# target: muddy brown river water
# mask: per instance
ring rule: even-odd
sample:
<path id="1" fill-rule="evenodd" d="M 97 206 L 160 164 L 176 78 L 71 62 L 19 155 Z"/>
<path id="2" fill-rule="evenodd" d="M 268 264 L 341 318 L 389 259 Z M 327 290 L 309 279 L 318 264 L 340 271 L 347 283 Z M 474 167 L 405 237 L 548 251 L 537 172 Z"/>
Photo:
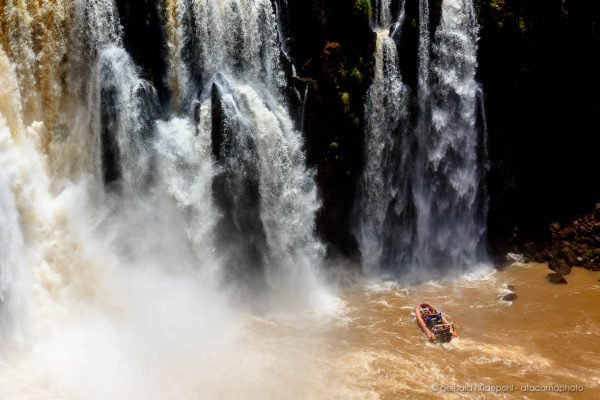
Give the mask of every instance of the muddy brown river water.
<path id="1" fill-rule="evenodd" d="M 568 285 L 552 285 L 544 280 L 548 270 L 544 264 L 514 265 L 502 271 L 440 284 L 429 283 L 405 289 L 391 282 L 361 285 L 346 289 L 341 293 L 345 303 L 345 316 L 323 325 L 307 337 L 289 326 L 262 321 L 264 337 L 271 348 L 278 346 L 285 359 L 294 359 L 292 372 L 306 378 L 293 380 L 281 369 L 272 371 L 283 380 L 297 383 L 289 387 L 295 398 L 411 399 L 451 398 L 512 399 L 549 399 L 553 398 L 600 399 L 600 274 L 576 268 L 568 278 Z M 424 299 L 437 306 L 456 324 L 460 337 L 447 344 L 430 344 L 414 320 L 414 306 Z M 513 285 L 518 297 L 513 303 L 500 300 L 508 292 L 507 285 Z M 289 348 L 291 338 L 295 338 L 295 351 Z"/>
<path id="2" fill-rule="evenodd" d="M 600 399 L 600 274 L 575 268 L 564 286 L 545 282 L 546 265 L 514 265 L 505 270 L 443 282 L 404 287 L 392 282 L 362 282 L 339 289 L 333 312 L 305 313 L 292 312 L 263 316 L 244 314 L 227 318 L 238 323 L 218 325 L 226 316 L 218 310 L 212 326 L 192 309 L 179 309 L 169 302 L 164 309 L 149 309 L 150 319 L 140 319 L 130 311 L 107 309 L 91 316 L 89 310 L 75 318 L 64 319 L 54 333 L 42 334 L 30 351 L 25 349 L 0 364 L 0 400 L 125 400 L 140 398 L 149 400 L 328 399 Z M 422 301 L 428 301 L 442 310 L 456 325 L 460 337 L 447 344 L 430 344 L 414 320 L 414 306 Z M 500 300 L 508 292 L 507 285 L 512 285 L 518 297 L 513 303 Z M 147 303 L 148 296 L 142 296 L 141 306 Z M 178 318 L 166 323 L 173 314 Z"/>

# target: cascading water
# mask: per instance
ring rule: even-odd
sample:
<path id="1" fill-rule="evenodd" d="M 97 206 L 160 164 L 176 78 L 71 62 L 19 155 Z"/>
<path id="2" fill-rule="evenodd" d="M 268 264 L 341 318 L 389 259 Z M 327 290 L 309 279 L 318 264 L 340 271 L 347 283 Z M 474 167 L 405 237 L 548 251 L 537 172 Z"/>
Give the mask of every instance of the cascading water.
<path id="1" fill-rule="evenodd" d="M 15 312 L 13 294 L 16 288 L 22 263 L 23 239 L 18 219 L 18 213 L 10 186 L 8 177 L 1 173 L 0 178 L 0 276 L 0 341 L 5 342 L 9 340 Z M 0 149 L 5 144 L 6 136 L 8 129 L 5 124 L 1 119 L 0 122 Z M 5 167 L 5 160 L 0 160 L 0 166 Z M 0 343 L 0 351 L 5 346 Z"/>
<path id="2" fill-rule="evenodd" d="M 418 83 L 418 104 L 420 113 L 418 118 L 420 131 L 426 131 L 426 126 L 429 122 L 429 109 L 428 105 L 430 92 L 430 82 L 429 78 L 430 74 L 430 58 L 431 54 L 429 16 L 429 0 L 419 0 L 419 28 L 418 51 Z"/>
<path id="3" fill-rule="evenodd" d="M 284 107 L 281 91 L 285 82 L 285 75 L 280 67 L 276 17 L 271 0 L 258 0 L 243 2 L 232 0 L 221 2 L 200 0 L 190 3 L 183 1 L 168 2 L 168 40 L 177 51 L 170 56 L 170 77 L 173 82 L 186 82 L 187 91 L 179 96 L 179 107 L 211 109 L 209 129 L 217 170 L 213 186 L 216 205 L 223 216 L 217 227 L 218 241 L 234 251 L 221 250 L 230 255 L 225 263 L 232 274 L 245 276 L 255 283 L 266 280 L 274 290 L 283 290 L 286 285 L 307 283 L 314 286 L 316 269 L 321 263 L 323 248 L 314 236 L 314 217 L 318 204 L 312 172 L 306 169 L 301 139 Z M 188 60 L 182 68 L 179 60 Z M 174 86 L 173 92 L 182 92 Z"/>
<path id="4" fill-rule="evenodd" d="M 109 184 L 123 179 L 125 185 L 133 184 L 133 180 L 141 180 L 149 171 L 134 170 L 133 164 L 147 162 L 141 153 L 144 147 L 151 147 L 150 143 L 144 143 L 144 136 L 149 136 L 156 111 L 156 96 L 151 85 L 139 78 L 139 71 L 123 48 L 121 28 L 115 5 L 112 0 L 94 2 L 82 0 L 72 2 L 70 11 L 72 28 L 67 37 L 59 39 L 70 43 L 71 49 L 66 66 L 69 79 L 63 89 L 67 98 L 67 105 L 59 119 L 59 127 L 50 140 L 51 159 L 52 169 L 58 173 L 75 177 L 85 171 Z M 77 152 L 77 148 L 87 150 Z"/>
<path id="5" fill-rule="evenodd" d="M 22 273 L 24 243 L 17 203 L 19 196 L 13 192 L 21 190 L 18 180 L 21 165 L 15 158 L 17 154 L 15 148 L 23 138 L 24 133 L 24 126 L 21 116 L 22 105 L 18 87 L 17 72 L 2 49 L 0 47 L 0 341 L 4 342 L 11 336 L 12 320 L 16 312 L 20 310 L 14 310 L 14 297 L 18 296 L 19 278 Z M 0 344 L 1 351 L 5 344 Z"/>
<path id="6" fill-rule="evenodd" d="M 46 2 L 2 2 L 0 70 L 0 338 L 17 338 L 18 345 L 0 344 L 0 399 L 52 398 L 123 399 L 140 396 L 148 399 L 241 397 L 235 390 L 257 399 L 269 389 L 255 387 L 256 374 L 265 374 L 273 366 L 263 355 L 244 346 L 242 337 L 247 317 L 240 316 L 240 309 L 270 311 L 328 307 L 331 298 L 318 276 L 325 249 L 314 234 L 314 216 L 319 205 L 313 172 L 306 168 L 301 136 L 294 128 L 282 95 L 286 77 L 279 65 L 280 50 L 275 13 L 271 0 L 165 1 L 161 6 L 167 40 L 169 105 L 160 105 L 153 85 L 144 78 L 123 45 L 123 34 L 114 0 L 77 0 Z M 247 304 L 231 307 L 231 298 L 243 299 Z M 240 385 L 232 392 L 227 389 L 231 377 Z"/>
<path id="7" fill-rule="evenodd" d="M 399 4 L 398 15 L 391 29 L 390 36 L 398 42 L 400 39 L 406 16 L 406 0 L 401 0 Z"/>
<path id="8" fill-rule="evenodd" d="M 169 52 L 169 82 L 175 98 L 182 104 L 195 98 L 198 94 L 217 72 L 236 77 L 242 81 L 265 85 L 270 91 L 275 92 L 281 89 L 285 82 L 285 76 L 279 65 L 280 52 L 276 18 L 271 0 L 263 0 L 242 1 L 236 0 L 217 1 L 207 0 L 186 1 L 182 0 L 167 0 L 165 5 L 166 11 L 166 28 Z"/>
<path id="9" fill-rule="evenodd" d="M 409 145 L 406 134 L 408 119 L 409 95 L 407 86 L 403 83 L 399 68 L 399 59 L 396 43 L 389 34 L 390 16 L 390 2 L 383 1 L 377 4 L 376 12 L 377 32 L 373 82 L 367 94 L 367 102 L 365 106 L 366 126 L 365 152 L 366 156 L 364 171 L 360 184 L 360 209 L 356 233 L 362 257 L 363 269 L 370 276 L 378 271 L 384 259 L 394 258 L 394 247 L 408 238 L 399 232 L 406 227 L 398 230 L 390 226 L 390 220 L 396 220 L 403 217 L 407 210 L 408 180 L 397 172 L 407 167 Z M 404 3 L 402 1 L 397 23 L 393 25 L 393 32 L 401 31 L 404 18 Z"/>
<path id="10" fill-rule="evenodd" d="M 415 202 L 417 209 L 417 244 L 415 258 L 417 264 L 432 267 L 441 265 L 463 268 L 474 265 L 482 259 L 486 201 L 483 197 L 482 167 L 486 161 L 480 158 L 477 116 L 479 86 L 476 80 L 478 27 L 473 1 L 468 0 L 445 0 L 442 4 L 441 19 L 436 31 L 434 44 L 431 83 L 431 116 L 430 129 L 421 132 L 417 170 L 421 175 L 415 177 Z"/>
<path id="11" fill-rule="evenodd" d="M 3 256 L 0 265 L 0 303 L 6 302 L 6 296 L 12 280 L 12 269 L 14 265 L 18 264 L 14 259 L 18 252 L 17 244 L 20 240 L 20 233 L 16 217 L 17 213 L 12 194 L 8 187 L 6 179 L 3 175 L 0 179 L 0 215 L 2 219 L 0 221 L 0 250 Z"/>
<path id="12" fill-rule="evenodd" d="M 274 2 L 276 8 L 278 19 L 278 32 L 281 43 L 281 48 L 283 52 L 289 60 L 290 41 L 293 41 L 293 37 L 290 37 L 290 28 L 291 12 L 290 7 L 289 0 L 278 0 Z"/>
<path id="13" fill-rule="evenodd" d="M 389 28 L 391 21 L 391 11 L 390 7 L 393 0 L 376 0 L 372 3 L 373 7 L 371 22 L 373 26 L 383 28 Z"/>
<path id="14" fill-rule="evenodd" d="M 365 168 L 361 182 L 360 208 L 356 232 L 365 269 L 372 272 L 381 268 L 398 272 L 426 273 L 436 270 L 446 270 L 473 266 L 484 259 L 483 242 L 485 227 L 486 200 L 482 181 L 485 152 L 479 150 L 486 142 L 480 138 L 477 114 L 480 88 L 475 79 L 478 27 L 472 1 L 446 0 L 442 3 L 441 18 L 432 47 L 429 20 L 429 0 L 420 0 L 419 5 L 419 26 L 416 107 L 417 115 L 408 116 L 408 93 L 402 87 L 395 45 L 385 32 L 378 31 L 375 61 L 375 76 L 365 106 L 367 139 Z M 402 2 L 396 25 L 392 29 L 392 36 L 400 34 L 403 28 L 397 24 L 404 19 L 404 6 Z M 386 11 L 376 8 L 377 22 L 388 12 L 389 4 L 383 1 L 379 6 L 387 6 Z M 398 124 L 405 126 L 411 119 L 415 126 L 398 134 Z"/>
<path id="15" fill-rule="evenodd" d="M 364 268 L 369 273 L 377 272 L 384 250 L 385 224 L 389 209 L 396 196 L 403 196 L 395 185 L 393 169 L 399 161 L 393 149 L 400 144 L 396 135 L 400 123 L 406 123 L 407 109 L 407 90 L 401 79 L 398 69 L 398 57 L 395 43 L 388 35 L 387 30 L 377 31 L 377 38 L 375 58 L 375 73 L 373 82 L 369 90 L 365 112 L 367 116 L 366 152 L 367 156 L 361 183 L 361 200 L 365 205 L 360 216 L 358 235 Z"/>
<path id="16" fill-rule="evenodd" d="M 107 46 L 100 51 L 90 90 L 90 102 L 89 106 L 92 111 L 92 131 L 96 141 L 93 147 L 101 149 L 102 175 L 105 183 L 109 184 L 118 180 L 123 185 L 125 190 L 138 191 L 148 183 L 151 163 L 151 144 L 155 118 L 158 108 L 158 101 L 154 88 L 147 82 L 138 77 L 138 73 L 127 54 L 121 47 Z"/>

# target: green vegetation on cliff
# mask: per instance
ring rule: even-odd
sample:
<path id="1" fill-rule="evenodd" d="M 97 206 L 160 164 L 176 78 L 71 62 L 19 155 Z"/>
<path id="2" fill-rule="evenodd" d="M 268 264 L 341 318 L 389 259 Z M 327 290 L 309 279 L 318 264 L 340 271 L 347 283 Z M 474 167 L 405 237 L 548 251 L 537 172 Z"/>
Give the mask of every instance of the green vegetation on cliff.
<path id="1" fill-rule="evenodd" d="M 355 0 L 354 3 L 354 10 L 359 13 L 369 18 L 371 17 L 372 13 L 372 7 L 371 0 Z"/>

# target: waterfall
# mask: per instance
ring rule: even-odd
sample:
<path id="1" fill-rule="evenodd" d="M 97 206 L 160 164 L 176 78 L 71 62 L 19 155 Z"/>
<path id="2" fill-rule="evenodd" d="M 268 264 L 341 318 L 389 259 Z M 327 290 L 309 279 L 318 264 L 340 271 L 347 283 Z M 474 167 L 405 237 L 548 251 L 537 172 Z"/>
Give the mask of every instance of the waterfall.
<path id="1" fill-rule="evenodd" d="M 0 297 L 0 342 L 0 351 L 5 347 L 12 335 L 11 329 L 15 319 L 15 314 L 24 311 L 16 308 L 20 299 L 16 296 L 23 295 L 17 289 L 20 284 L 22 260 L 22 255 L 24 247 L 23 237 L 18 218 L 18 211 L 10 185 L 9 177 L 5 175 L 5 160 L 0 160 L 0 166 L 4 170 L 0 174 Z M 2 115 L 0 115 L 0 150 L 6 145 L 5 141 L 9 132 Z"/>
<path id="2" fill-rule="evenodd" d="M 6 304 L 23 297 L 40 323 L 30 323 L 29 336 L 35 341 L 37 328 L 57 323 L 56 314 L 69 313 L 80 306 L 94 313 L 91 303 L 104 301 L 115 290 L 115 301 L 128 308 L 129 294 L 136 295 L 160 283 L 189 277 L 192 287 L 183 291 L 193 297 L 203 290 L 210 302 L 226 314 L 231 312 L 227 300 L 233 298 L 251 308 L 319 307 L 331 299 L 320 277 L 325 248 L 315 235 L 315 215 L 320 205 L 313 171 L 307 168 L 301 135 L 295 129 L 283 96 L 287 76 L 280 64 L 281 52 L 275 8 L 271 0 L 166 0 L 161 3 L 169 67 L 164 78 L 169 90 L 169 104 L 160 104 L 155 89 L 125 48 L 123 29 L 114 0 L 67 0 L 48 3 L 9 1 L 2 5 L 1 37 L 2 49 L 1 130 L 0 162 L 13 166 L 0 176 L 1 226 L 0 300 Z M 20 276 L 31 277 L 36 297 L 27 294 L 17 282 Z M 141 288 L 125 280 L 137 270 L 150 286 Z M 2 322 L 13 318 L 31 321 L 2 305 Z"/>
<path id="3" fill-rule="evenodd" d="M 45 176 L 40 170 L 42 163 L 39 155 L 44 131 L 43 124 L 37 121 L 27 126 L 22 115 L 25 109 L 34 112 L 27 108 L 27 100 L 22 97 L 18 78 L 19 71 L 11 62 L 4 51 L 0 48 L 0 288 L 0 350 L 4 355 L 12 347 L 22 342 L 22 333 L 20 327 L 28 313 L 26 304 L 30 299 L 33 291 L 29 285 L 30 270 L 26 266 L 30 265 L 44 267 L 48 265 L 37 256 L 45 250 L 35 246 L 30 246 L 31 242 L 48 234 L 46 222 L 49 214 L 47 199 L 48 182 Z"/>
<path id="4" fill-rule="evenodd" d="M 21 133 L 22 123 L 19 118 L 21 106 L 16 78 L 17 74 L 4 52 L 0 48 L 0 84 L 2 88 L 0 92 L 0 256 L 0 321 L 2 319 L 14 280 L 14 276 L 18 269 L 20 253 L 22 249 L 22 233 L 18 221 L 18 212 L 12 190 L 11 175 L 15 167 L 10 165 L 11 159 L 10 151 L 16 135 Z M 3 338 L 3 329 L 0 328 L 0 338 Z"/>
<path id="5" fill-rule="evenodd" d="M 477 123 L 478 98 L 479 86 L 476 80 L 478 25 L 472 0 L 445 0 L 442 4 L 441 20 L 435 35 L 431 82 L 431 127 L 421 139 L 420 171 L 424 174 L 415 178 L 422 183 L 417 188 L 415 195 L 418 212 L 417 234 L 418 240 L 416 259 L 418 264 L 427 266 L 446 265 L 461 267 L 472 265 L 481 259 L 482 242 L 485 231 L 485 200 L 482 195 L 483 161 L 479 156 L 479 137 Z"/>
<path id="6" fill-rule="evenodd" d="M 472 2 L 467 0 L 443 0 L 441 11 L 441 19 L 432 43 L 429 23 L 430 19 L 429 1 L 421 0 L 419 4 L 416 115 L 408 115 L 409 95 L 401 82 L 395 45 L 385 32 L 378 31 L 375 58 L 375 74 L 365 105 L 366 123 L 366 160 L 361 182 L 356 234 L 365 270 L 372 273 L 380 269 L 420 273 L 468 268 L 485 259 L 483 243 L 487 205 L 483 176 L 486 163 L 485 136 L 485 114 L 480 118 L 478 112 L 483 113 L 481 90 L 476 80 L 478 26 Z M 404 4 L 401 4 L 397 25 L 403 20 Z M 401 34 L 402 26 L 394 26 L 392 35 Z M 406 130 L 409 121 L 413 121 L 413 126 Z"/>
<path id="7" fill-rule="evenodd" d="M 309 91 L 310 83 L 307 83 L 302 98 L 302 105 L 300 113 L 300 132 L 305 132 L 305 127 L 306 121 L 308 117 L 306 113 L 307 111 L 307 107 L 309 96 Z"/>
<path id="8" fill-rule="evenodd" d="M 355 231 L 361 253 L 363 269 L 369 276 L 377 273 L 385 259 L 396 258 L 397 248 L 401 243 L 406 243 L 407 238 L 402 232 L 406 227 L 393 226 L 398 219 L 404 219 L 409 207 L 408 189 L 405 169 L 408 165 L 410 144 L 406 130 L 409 119 L 409 90 L 403 82 L 399 69 L 399 57 L 396 43 L 392 38 L 396 33 L 401 31 L 404 20 L 404 0 L 400 5 L 398 19 L 393 26 L 393 33 L 389 35 L 390 13 L 390 2 L 377 2 L 377 24 L 384 24 L 376 30 L 377 35 L 374 62 L 374 74 L 373 81 L 368 91 L 365 107 L 366 122 L 365 139 L 365 164 L 363 174 L 360 181 L 358 222 Z"/>
<path id="9" fill-rule="evenodd" d="M 21 96 L 24 110 L 23 115 L 25 122 L 30 123 L 35 120 L 44 120 L 49 127 L 54 127 L 62 98 L 61 64 L 64 60 L 67 51 L 66 32 L 66 27 L 69 17 L 67 1 L 58 0 L 50 2 L 7 0 L 0 9 L 2 13 L 2 17 L 0 21 L 0 41 L 4 46 L 4 50 L 11 59 L 20 61 L 14 65 L 17 81 L 21 89 Z M 43 141 L 46 146 L 49 138 L 45 137 Z"/>
<path id="10" fill-rule="evenodd" d="M 2 217 L 0 221 L 2 227 L 0 231 L 0 250 L 3 255 L 2 261 L 0 263 L 0 302 L 4 302 L 6 294 L 11 282 L 12 266 L 14 264 L 15 250 L 15 242 L 19 236 L 15 231 L 16 222 L 14 201 L 12 198 L 12 193 L 6 187 L 7 185 L 5 177 L 0 177 L 0 209 Z"/>
<path id="11" fill-rule="evenodd" d="M 4 176 L 0 176 L 0 252 L 2 255 L 0 262 L 0 319 L 3 313 L 3 310 L 10 294 L 9 291 L 14 283 L 14 275 L 18 266 L 23 243 L 22 235 L 18 221 L 18 213 L 12 193 L 8 184 L 8 179 Z M 0 129 L 7 130 L 6 126 L 3 123 Z"/>
<path id="12" fill-rule="evenodd" d="M 390 205 L 399 193 L 394 181 L 394 169 L 399 161 L 394 151 L 395 147 L 401 145 L 396 135 L 400 123 L 406 123 L 407 111 L 407 89 L 403 83 L 398 68 L 398 56 L 395 42 L 388 35 L 387 30 L 377 31 L 375 58 L 375 73 L 373 82 L 368 92 L 365 113 L 367 117 L 365 150 L 367 155 L 361 183 L 361 202 L 363 206 L 359 218 L 358 239 L 362 256 L 363 267 L 367 273 L 372 274 L 378 270 L 384 250 L 385 224 Z"/>
<path id="13" fill-rule="evenodd" d="M 111 45 L 103 48 L 99 53 L 96 67 L 92 73 L 90 92 L 89 108 L 92 112 L 92 131 L 96 141 L 93 148 L 101 150 L 101 165 L 104 182 L 108 184 L 119 180 L 126 190 L 139 191 L 149 179 L 152 158 L 151 145 L 154 123 L 158 108 L 157 96 L 153 87 L 147 82 L 139 78 L 139 73 L 126 52 L 120 47 Z"/>
<path id="14" fill-rule="evenodd" d="M 240 312 L 320 310 L 336 301 L 320 278 L 325 248 L 315 235 L 315 215 L 320 205 L 313 171 L 307 167 L 302 137 L 295 128 L 285 101 L 286 75 L 280 63 L 282 53 L 274 4 L 269 0 L 166 0 L 159 3 L 166 40 L 168 104 L 160 104 L 155 88 L 125 48 L 125 32 L 114 0 L 58 0 L 50 2 L 8 0 L 0 5 L 0 337 L 0 393 L 7 387 L 11 398 L 28 398 L 28 388 L 41 388 L 37 398 L 127 399 L 134 394 L 153 399 L 196 396 L 214 398 L 226 371 L 239 370 L 239 376 L 248 377 L 240 357 L 260 357 L 244 347 L 239 338 L 248 319 Z"/>
<path id="15" fill-rule="evenodd" d="M 426 124 L 429 117 L 427 114 L 428 110 L 427 105 L 430 90 L 429 86 L 430 64 L 430 38 L 429 15 L 429 0 L 419 0 L 419 20 L 418 59 L 418 104 L 420 109 L 419 124 Z"/>
<path id="16" fill-rule="evenodd" d="M 394 38 L 397 42 L 401 40 L 400 39 L 406 16 L 406 0 L 401 0 L 397 18 L 396 22 L 392 25 L 392 29 L 390 35 L 390 37 Z"/>
<path id="17" fill-rule="evenodd" d="M 277 31 L 277 21 L 272 2 L 268 0 L 254 0 L 250 1 L 230 0 L 221 1 L 203 0 L 190 1 L 184 0 L 167 0 L 165 5 L 167 17 L 166 28 L 169 52 L 169 81 L 175 97 L 181 102 L 188 102 L 194 98 L 215 73 L 219 72 L 246 81 L 259 82 L 273 91 L 280 90 L 285 83 L 285 76 L 279 64 L 280 47 Z"/>
<path id="18" fill-rule="evenodd" d="M 239 1 L 231 0 L 220 2 L 199 0 L 195 2 L 179 1 L 167 2 L 168 15 L 167 28 L 169 43 L 173 43 L 170 55 L 170 82 L 188 82 L 172 89 L 174 93 L 186 91 L 179 96 L 179 109 L 196 108 L 210 109 L 210 139 L 216 170 L 213 186 L 216 207 L 223 216 L 216 227 L 222 254 L 228 254 L 225 261 L 230 274 L 241 276 L 256 284 L 266 280 L 272 289 L 278 290 L 294 282 L 313 282 L 323 254 L 323 248 L 314 235 L 314 216 L 319 205 L 312 171 L 306 169 L 300 134 L 295 130 L 287 109 L 283 104 L 282 88 L 285 84 L 285 75 L 279 63 L 281 52 L 278 35 L 276 13 L 270 0 Z"/>
<path id="19" fill-rule="evenodd" d="M 31 14 L 31 10 L 21 5 L 18 0 L 9 1 L 3 7 L 4 14 L 2 23 L 3 41 L 6 45 L 5 51 L 11 56 L 24 61 L 14 66 L 19 83 L 24 93 L 23 98 L 24 108 L 30 112 L 37 116 L 40 112 L 39 98 L 36 89 L 37 83 L 35 55 L 33 39 L 34 34 L 32 24 L 33 18 Z"/>
<path id="20" fill-rule="evenodd" d="M 290 41 L 293 41 L 294 39 L 291 35 L 291 11 L 292 11 L 288 0 L 278 0 L 273 4 L 275 5 L 278 18 L 278 33 L 281 43 L 281 50 L 285 55 L 288 60 L 290 60 L 289 51 L 290 53 Z"/>
<path id="21" fill-rule="evenodd" d="M 374 0 L 372 4 L 373 11 L 372 14 L 372 25 L 375 27 L 388 27 L 391 23 L 391 6 L 392 0 Z"/>

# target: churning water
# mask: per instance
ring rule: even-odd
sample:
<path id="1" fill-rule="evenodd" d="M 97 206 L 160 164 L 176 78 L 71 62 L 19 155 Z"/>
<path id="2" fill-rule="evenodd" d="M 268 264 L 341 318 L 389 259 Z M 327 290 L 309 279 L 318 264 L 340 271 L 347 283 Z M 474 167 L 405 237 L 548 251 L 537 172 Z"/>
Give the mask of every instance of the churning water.
<path id="1" fill-rule="evenodd" d="M 430 384 L 416 378 L 424 373 L 442 383 L 467 383 L 467 377 L 483 369 L 492 383 L 582 383 L 580 376 L 600 368 L 592 354 L 597 354 L 597 320 L 584 319 L 570 327 L 558 327 L 558 319 L 537 320 L 539 306 L 552 314 L 593 307 L 598 285 L 570 285 L 564 290 L 534 284 L 534 269 L 514 270 L 490 278 L 442 282 L 451 294 L 434 285 L 409 286 L 361 284 L 334 293 L 323 281 L 324 246 L 315 234 L 314 220 L 319 204 L 314 172 L 306 166 L 302 137 L 292 122 L 283 92 L 287 78 L 282 63 L 281 29 L 272 0 L 166 0 L 159 2 L 166 41 L 168 103 L 160 104 L 155 88 L 126 51 L 115 0 L 7 0 L 0 2 L 0 400 L 51 399 L 130 399 L 431 398 Z M 404 22 L 404 1 L 394 22 L 389 0 L 374 1 L 373 27 L 377 30 L 373 83 L 366 98 L 366 166 L 361 182 L 361 209 L 356 228 L 366 272 L 376 275 L 381 268 L 423 270 L 471 265 L 485 258 L 480 252 L 486 208 L 481 182 L 485 157 L 476 123 L 480 89 L 475 79 L 478 29 L 471 0 L 443 0 L 441 20 L 431 42 L 428 1 L 420 1 L 418 83 L 415 94 L 403 83 L 396 40 Z M 463 336 L 447 350 L 453 359 L 448 363 L 438 348 L 426 343 L 410 315 L 413 305 L 425 296 L 446 306 Z M 497 300 L 505 281 L 533 289 L 514 308 Z M 577 348 L 572 339 L 564 342 L 577 364 L 556 355 L 554 338 L 583 337 L 585 348 Z M 532 333 L 532 348 L 514 342 L 523 333 Z M 593 395 L 600 384 L 594 375 L 586 384 Z M 482 320 L 472 311 L 480 306 L 489 311 Z M 463 363 L 472 366 L 463 374 L 456 371 Z M 535 334 L 553 328 L 553 336 Z M 556 295 L 546 305 L 538 300 Z"/>
<path id="2" fill-rule="evenodd" d="M 290 117 L 281 93 L 286 77 L 279 64 L 280 50 L 276 19 L 271 0 L 169 1 L 162 3 L 169 64 L 166 80 L 172 96 L 166 111 L 159 103 L 157 93 L 123 47 L 123 31 L 114 1 L 77 0 L 45 2 L 2 2 L 0 66 L 0 372 L 0 399 L 54 398 L 105 399 L 225 398 L 282 396 L 289 382 L 301 382 L 301 376 L 267 387 L 256 386 L 256 380 L 269 381 L 276 357 L 253 348 L 248 326 L 253 319 L 245 313 L 278 314 L 299 313 L 330 314 L 338 302 L 321 280 L 324 248 L 314 233 L 314 216 L 319 205 L 313 171 L 306 167 L 302 138 Z M 292 353 L 284 358 L 293 364 L 297 358 Z M 239 385 L 229 391 L 232 380 Z"/>

